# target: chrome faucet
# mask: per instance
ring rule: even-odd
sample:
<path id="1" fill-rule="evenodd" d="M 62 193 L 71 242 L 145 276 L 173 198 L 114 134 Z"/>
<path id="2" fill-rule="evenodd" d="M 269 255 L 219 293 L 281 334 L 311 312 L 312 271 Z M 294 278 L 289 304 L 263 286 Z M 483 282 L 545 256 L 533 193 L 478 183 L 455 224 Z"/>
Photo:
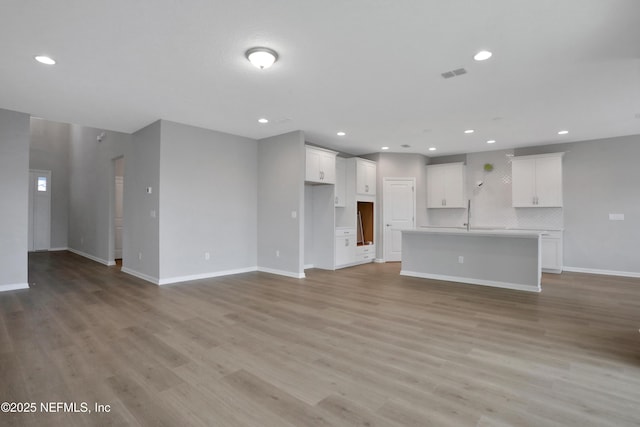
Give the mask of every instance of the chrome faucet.
<path id="1" fill-rule="evenodd" d="M 469 198 L 468 202 L 467 211 L 467 222 L 463 224 L 466 228 L 467 231 L 470 231 L 470 224 L 471 206 L 471 201 Z"/>

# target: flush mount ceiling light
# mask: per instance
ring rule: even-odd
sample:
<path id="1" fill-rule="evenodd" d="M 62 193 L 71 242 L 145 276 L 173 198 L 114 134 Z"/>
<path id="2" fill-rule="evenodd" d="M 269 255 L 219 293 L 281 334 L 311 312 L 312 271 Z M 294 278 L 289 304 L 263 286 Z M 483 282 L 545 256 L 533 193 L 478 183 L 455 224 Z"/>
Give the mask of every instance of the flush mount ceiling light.
<path id="1" fill-rule="evenodd" d="M 560 135 L 564 135 L 570 133 L 566 130 L 562 130 L 557 133 Z"/>
<path id="2" fill-rule="evenodd" d="M 465 130 L 464 133 L 466 134 L 470 134 L 474 133 L 474 130 L 472 129 L 467 129 L 469 130 Z"/>
<path id="3" fill-rule="evenodd" d="M 483 61 L 488 59 L 492 56 L 492 52 L 484 50 L 480 51 L 474 55 L 474 60 L 479 61 Z"/>
<path id="4" fill-rule="evenodd" d="M 270 67 L 277 61 L 278 57 L 277 53 L 273 50 L 268 48 L 262 47 L 256 47 L 250 49 L 246 51 L 246 58 L 256 67 L 261 69 L 265 69 Z"/>
<path id="5" fill-rule="evenodd" d="M 341 131 L 337 132 L 337 135 L 340 136 L 345 136 L 346 134 L 345 132 Z"/>
<path id="6" fill-rule="evenodd" d="M 486 143 L 488 144 L 492 144 L 496 142 L 495 140 L 487 140 Z"/>
<path id="7" fill-rule="evenodd" d="M 269 123 L 269 120 L 265 118 L 260 118 L 259 117 L 258 122 L 262 124 L 266 124 Z"/>
<path id="8" fill-rule="evenodd" d="M 47 56 L 35 56 L 34 59 L 39 62 L 43 64 L 49 65 L 53 65 L 56 64 L 56 61 L 51 58 Z"/>

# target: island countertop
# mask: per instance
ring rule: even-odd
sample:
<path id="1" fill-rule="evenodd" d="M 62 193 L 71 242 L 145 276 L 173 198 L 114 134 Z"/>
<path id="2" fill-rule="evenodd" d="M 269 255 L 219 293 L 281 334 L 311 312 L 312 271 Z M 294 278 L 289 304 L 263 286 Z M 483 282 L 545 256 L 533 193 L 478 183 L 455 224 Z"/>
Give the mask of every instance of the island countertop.
<path id="1" fill-rule="evenodd" d="M 433 228 L 421 227 L 423 228 L 407 229 L 402 230 L 403 233 L 439 234 L 462 235 L 491 236 L 520 237 L 518 238 L 537 238 L 546 231 L 528 230 L 502 229 L 473 229 L 467 230 L 464 228 L 445 227 L 441 228 Z"/>

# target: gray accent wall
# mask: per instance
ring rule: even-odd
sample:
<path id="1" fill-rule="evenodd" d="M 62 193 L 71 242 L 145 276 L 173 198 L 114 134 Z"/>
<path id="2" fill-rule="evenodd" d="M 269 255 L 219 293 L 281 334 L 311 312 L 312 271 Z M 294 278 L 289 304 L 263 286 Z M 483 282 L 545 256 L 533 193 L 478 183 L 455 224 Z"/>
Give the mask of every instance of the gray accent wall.
<path id="1" fill-rule="evenodd" d="M 54 122 L 32 117 L 30 121 L 30 140 L 29 169 L 44 170 L 51 170 L 51 236 L 50 245 L 51 249 L 63 249 L 68 247 L 68 223 L 69 201 L 69 150 L 71 135 L 71 125 L 63 123 Z"/>
<path id="2" fill-rule="evenodd" d="M 114 159 L 123 156 L 127 157 L 128 151 L 131 144 L 131 135 L 75 125 L 71 125 L 70 137 L 69 176 L 69 220 L 68 247 L 104 264 L 113 263 L 113 200 L 115 187 L 114 182 Z M 98 142 L 98 136 L 103 133 L 102 141 Z M 124 235 L 127 235 L 127 224 L 125 223 Z"/>
<path id="3" fill-rule="evenodd" d="M 160 230 L 160 281 L 175 281 L 185 277 L 255 269 L 257 265 L 258 181 L 257 144 L 256 140 L 162 120 L 161 125 L 160 175 Z M 209 253 L 210 258 L 205 260 L 205 253 Z"/>
<path id="4" fill-rule="evenodd" d="M 160 275 L 159 258 L 159 218 L 161 214 L 159 210 L 160 178 L 161 125 L 161 121 L 157 121 L 133 134 L 129 155 L 125 155 L 124 166 L 125 170 L 124 179 L 124 198 L 123 215 L 124 219 L 123 242 L 123 271 L 144 278 L 153 282 L 158 283 Z M 151 188 L 151 194 L 147 194 L 147 188 Z M 151 216 L 152 212 L 156 214 L 155 218 Z"/>
<path id="5" fill-rule="evenodd" d="M 528 155 L 564 151 L 563 166 L 564 218 L 565 225 L 564 242 L 564 266 L 576 268 L 640 274 L 640 250 L 637 245 L 640 240 L 640 168 L 637 163 L 640 158 L 640 135 L 628 136 L 555 145 L 532 147 L 516 150 L 515 155 Z M 625 215 L 624 221 L 609 221 L 608 213 L 620 213 Z"/>
<path id="6" fill-rule="evenodd" d="M 28 280 L 28 216 L 29 148 L 30 118 L 29 114 L 0 109 L 0 190 L 2 209 L 0 228 L 0 290 L 27 286 Z"/>
<path id="7" fill-rule="evenodd" d="M 296 131 L 258 141 L 258 268 L 267 271 L 275 271 L 298 277 L 304 277 L 304 217 L 305 142 L 303 132 Z M 292 218 L 292 212 L 296 212 L 296 218 Z M 275 254 L 279 250 L 279 257 Z"/>

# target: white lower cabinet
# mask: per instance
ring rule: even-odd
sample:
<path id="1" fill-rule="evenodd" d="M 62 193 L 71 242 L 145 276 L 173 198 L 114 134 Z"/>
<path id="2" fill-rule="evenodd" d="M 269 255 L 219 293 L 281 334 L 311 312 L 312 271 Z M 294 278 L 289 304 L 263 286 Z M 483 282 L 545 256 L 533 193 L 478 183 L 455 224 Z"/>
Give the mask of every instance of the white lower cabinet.
<path id="1" fill-rule="evenodd" d="M 373 260 L 375 257 L 375 245 L 361 245 L 357 246 L 356 253 L 356 262 L 366 261 L 365 262 Z"/>
<path id="2" fill-rule="evenodd" d="M 541 264 L 543 272 L 556 273 L 561 273 L 563 266 L 563 240 L 562 231 L 549 231 L 543 233 L 541 237 Z"/>
<path id="3" fill-rule="evenodd" d="M 355 263 L 356 253 L 356 228 L 340 228 L 336 229 L 335 250 L 335 265 L 337 268 Z"/>

